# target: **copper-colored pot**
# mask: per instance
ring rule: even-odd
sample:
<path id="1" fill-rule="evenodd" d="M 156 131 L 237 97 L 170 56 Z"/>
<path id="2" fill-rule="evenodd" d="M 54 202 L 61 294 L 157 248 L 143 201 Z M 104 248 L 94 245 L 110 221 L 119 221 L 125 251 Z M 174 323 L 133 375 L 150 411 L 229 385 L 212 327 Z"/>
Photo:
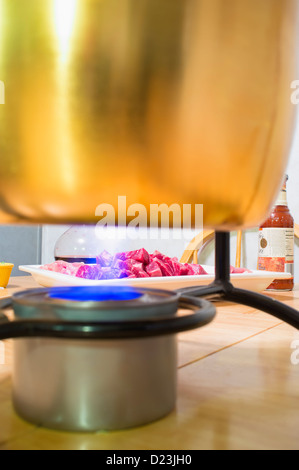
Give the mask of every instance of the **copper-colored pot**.
<path id="1" fill-rule="evenodd" d="M 204 226 L 224 230 L 257 225 L 266 215 L 278 192 L 287 162 L 292 135 L 294 107 L 290 99 L 290 82 L 296 78 L 295 41 L 298 4 L 295 0 L 112 0 L 0 0 L 0 80 L 5 84 L 5 104 L 0 106 L 0 205 L 3 211 L 1 221 L 26 220 L 37 222 L 55 222 L 96 221 L 95 208 L 102 203 L 117 205 L 118 196 L 127 196 L 127 204 L 140 203 L 148 210 L 151 204 L 204 204 Z"/>

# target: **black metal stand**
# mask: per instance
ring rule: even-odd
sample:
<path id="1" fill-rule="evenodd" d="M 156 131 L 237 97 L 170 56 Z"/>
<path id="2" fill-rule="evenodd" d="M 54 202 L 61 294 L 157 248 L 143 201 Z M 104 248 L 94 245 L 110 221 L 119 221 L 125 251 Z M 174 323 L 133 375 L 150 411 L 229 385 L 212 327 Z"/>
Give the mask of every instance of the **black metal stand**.
<path id="1" fill-rule="evenodd" d="M 215 278 L 214 282 L 207 286 L 203 287 L 182 288 L 179 292 L 185 295 L 200 297 L 212 297 L 208 300 L 213 301 L 213 297 L 219 300 L 224 300 L 246 305 L 263 311 L 272 315 L 298 329 L 299 329 L 299 311 L 284 304 L 265 295 L 234 287 L 230 281 L 230 232 L 215 232 Z"/>

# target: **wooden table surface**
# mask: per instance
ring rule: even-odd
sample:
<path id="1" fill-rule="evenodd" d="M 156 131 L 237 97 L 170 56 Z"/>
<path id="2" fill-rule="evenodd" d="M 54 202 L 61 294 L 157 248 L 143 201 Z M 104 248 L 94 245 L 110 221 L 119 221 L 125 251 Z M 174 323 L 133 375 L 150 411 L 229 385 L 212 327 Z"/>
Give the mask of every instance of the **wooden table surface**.
<path id="1" fill-rule="evenodd" d="M 58 432 L 33 425 L 20 418 L 14 411 L 11 398 L 12 339 L 4 342 L 5 363 L 0 366 L 0 450 L 56 450 L 94 450 L 178 450 L 215 449 L 299 449 L 299 332 L 276 318 L 251 308 L 229 303 L 218 303 L 217 308 L 217 318 L 204 328 L 178 335 L 178 396 L 176 409 L 165 418 L 145 426 L 124 431 L 85 433 Z M 37 286 L 30 276 L 11 278 L 8 288 L 0 292 L 0 297 L 8 296 L 14 291 Z M 299 285 L 291 292 L 275 294 L 275 298 L 299 309 Z"/>

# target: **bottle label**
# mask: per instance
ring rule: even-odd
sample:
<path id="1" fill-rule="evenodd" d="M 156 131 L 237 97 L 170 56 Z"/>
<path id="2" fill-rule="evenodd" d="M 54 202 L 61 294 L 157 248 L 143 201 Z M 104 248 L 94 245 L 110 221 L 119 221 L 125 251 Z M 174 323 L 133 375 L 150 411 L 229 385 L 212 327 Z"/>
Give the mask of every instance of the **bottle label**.
<path id="1" fill-rule="evenodd" d="M 277 228 L 272 227 L 270 228 L 263 228 L 259 230 L 258 270 L 262 270 L 278 272 L 286 272 L 293 276 L 294 268 L 294 228 Z"/>

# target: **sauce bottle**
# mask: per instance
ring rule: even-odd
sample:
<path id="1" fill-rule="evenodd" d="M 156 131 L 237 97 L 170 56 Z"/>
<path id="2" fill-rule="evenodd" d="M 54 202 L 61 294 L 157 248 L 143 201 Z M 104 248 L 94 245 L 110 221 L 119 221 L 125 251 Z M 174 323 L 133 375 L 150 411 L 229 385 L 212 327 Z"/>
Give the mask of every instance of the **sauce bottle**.
<path id="1" fill-rule="evenodd" d="M 258 242 L 259 246 L 258 253 L 258 269 L 262 270 L 280 272 L 286 272 L 290 274 L 290 277 L 286 279 L 275 279 L 266 290 L 288 291 L 292 290 L 294 286 L 294 220 L 288 208 L 286 190 L 286 183 L 288 178 L 287 175 L 275 205 L 266 221 L 259 227 L 259 237 Z"/>

